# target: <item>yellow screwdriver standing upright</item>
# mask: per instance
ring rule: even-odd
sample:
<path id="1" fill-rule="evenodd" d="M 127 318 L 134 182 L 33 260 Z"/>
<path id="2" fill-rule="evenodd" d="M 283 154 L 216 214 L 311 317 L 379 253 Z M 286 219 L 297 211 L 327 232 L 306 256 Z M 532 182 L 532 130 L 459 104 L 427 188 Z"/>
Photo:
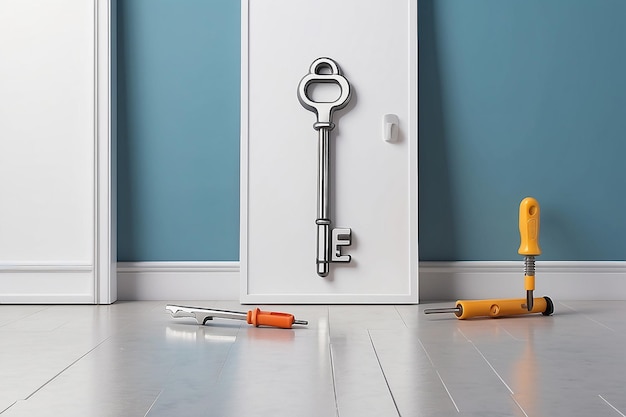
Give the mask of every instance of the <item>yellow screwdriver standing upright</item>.
<path id="1" fill-rule="evenodd" d="M 453 308 L 441 308 L 425 309 L 424 313 L 428 314 L 439 313 L 454 313 L 458 319 L 466 319 L 479 316 L 496 317 L 538 313 L 548 316 L 554 312 L 554 306 L 552 301 L 549 297 L 533 298 L 535 283 L 535 257 L 541 254 L 538 242 L 540 217 L 540 209 L 537 200 L 528 196 L 521 201 L 519 211 L 519 226 L 521 241 L 518 253 L 524 255 L 526 299 L 497 299 L 475 300 L 458 300 Z"/>
<path id="2" fill-rule="evenodd" d="M 538 240 L 539 236 L 540 220 L 540 209 L 538 201 L 531 197 L 527 197 L 522 200 L 519 209 L 519 228 L 521 241 L 518 253 L 525 256 L 524 261 L 525 286 L 526 292 L 526 306 L 528 311 L 532 311 L 533 307 L 533 294 L 535 287 L 535 257 L 540 255 L 541 251 Z"/>

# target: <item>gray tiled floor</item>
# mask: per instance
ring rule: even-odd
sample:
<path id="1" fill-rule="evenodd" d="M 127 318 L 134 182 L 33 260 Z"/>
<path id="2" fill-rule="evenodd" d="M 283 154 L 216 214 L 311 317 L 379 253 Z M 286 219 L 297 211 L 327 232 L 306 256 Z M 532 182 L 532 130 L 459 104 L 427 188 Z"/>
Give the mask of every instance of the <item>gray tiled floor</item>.
<path id="1" fill-rule="evenodd" d="M 33 416 L 269 416 L 276 417 L 495 416 L 624 416 L 626 412 L 626 357 L 623 352 L 626 339 L 626 302 L 556 301 L 556 315 L 458 321 L 451 315 L 425 316 L 423 308 L 448 306 L 452 303 L 422 305 L 326 306 L 270 306 L 265 309 L 295 313 L 297 318 L 309 321 L 309 326 L 291 329 L 254 328 L 237 321 L 215 320 L 207 326 L 198 326 L 193 319 L 173 319 L 165 309 L 165 302 L 123 302 L 108 306 L 24 306 L 0 305 L 0 413 L 2 417 Z M 227 309 L 246 310 L 252 307 L 224 301 L 187 304 Z"/>

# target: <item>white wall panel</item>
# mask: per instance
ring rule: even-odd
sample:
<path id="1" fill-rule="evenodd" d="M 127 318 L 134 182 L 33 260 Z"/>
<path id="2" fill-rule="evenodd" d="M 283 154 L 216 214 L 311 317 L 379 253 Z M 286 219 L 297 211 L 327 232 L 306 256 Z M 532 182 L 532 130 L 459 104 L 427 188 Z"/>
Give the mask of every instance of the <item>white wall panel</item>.
<path id="1" fill-rule="evenodd" d="M 99 199 L 96 193 L 101 182 L 108 190 L 110 171 L 108 166 L 99 165 L 99 139 L 105 148 L 110 148 L 110 131 L 97 128 L 110 124 L 109 31 L 109 2 L 76 0 L 2 0 L 0 6 L 0 166 L 0 301 L 19 302 L 95 302 L 98 298 L 95 283 L 99 263 L 95 248 L 110 247 L 109 230 L 97 230 L 97 218 L 101 213 L 107 217 L 110 192 Z M 97 44 L 104 39 L 105 48 Z"/>
<path id="2" fill-rule="evenodd" d="M 93 3 L 77 0 L 46 2 L 31 0 L 11 0 L 0 2 L 0 48 L 3 57 L 0 66 L 0 184 L 2 199 L 0 206 L 0 260 L 5 262 L 40 261 L 69 261 L 92 262 L 93 257 L 94 169 L 94 17 Z"/>

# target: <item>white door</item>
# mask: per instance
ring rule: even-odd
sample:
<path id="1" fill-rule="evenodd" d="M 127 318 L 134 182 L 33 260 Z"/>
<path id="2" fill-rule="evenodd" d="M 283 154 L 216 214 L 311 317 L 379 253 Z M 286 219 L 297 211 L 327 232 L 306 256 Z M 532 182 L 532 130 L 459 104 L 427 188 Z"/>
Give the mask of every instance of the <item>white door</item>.
<path id="1" fill-rule="evenodd" d="M 110 92 L 110 5 L 108 1 L 63 0 L 2 0 L 0 6 L 0 156 L 0 303 L 109 303 L 115 301 L 114 258 L 112 230 L 111 187 Z"/>
<path id="2" fill-rule="evenodd" d="M 417 208 L 417 0 L 392 0 L 364 2 L 360 0 L 262 0 L 242 2 L 242 53 L 241 220 L 241 301 L 252 303 L 413 303 L 418 302 Z M 330 132 L 329 219 L 332 223 L 329 228 L 350 228 L 352 245 L 344 247 L 339 241 L 327 243 L 330 254 L 351 255 L 351 262 L 329 262 L 329 275 L 318 274 L 320 254 L 318 239 L 318 131 L 313 129 L 317 116 L 300 104 L 297 93 L 299 84 L 315 60 L 326 56 L 338 64 L 353 93 L 348 105 L 334 114 L 335 128 Z M 336 84 L 314 83 L 309 91 L 315 101 L 332 101 L 341 94 Z M 387 113 L 397 116 L 397 141 L 384 141 L 384 117 Z M 329 68 L 320 68 L 319 73 L 326 74 Z"/>

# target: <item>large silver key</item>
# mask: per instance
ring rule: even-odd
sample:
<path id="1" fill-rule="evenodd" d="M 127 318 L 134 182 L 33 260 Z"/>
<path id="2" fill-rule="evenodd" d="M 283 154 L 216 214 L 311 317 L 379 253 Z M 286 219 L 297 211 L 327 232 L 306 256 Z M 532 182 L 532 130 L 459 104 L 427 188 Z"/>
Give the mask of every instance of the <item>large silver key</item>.
<path id="1" fill-rule="evenodd" d="M 351 98 L 351 92 L 350 85 L 335 61 L 329 58 L 322 57 L 315 60 L 311 65 L 308 73 L 300 82 L 298 88 L 298 97 L 301 104 L 307 109 L 316 113 L 317 121 L 312 125 L 319 133 L 318 158 L 318 183 L 317 187 L 318 195 L 316 224 L 317 228 L 317 274 L 322 277 L 326 277 L 329 273 L 329 266 L 331 262 L 351 262 L 351 256 L 341 254 L 341 246 L 349 246 L 351 242 L 351 228 L 338 228 L 331 230 L 331 222 L 329 212 L 330 200 L 329 196 L 330 176 L 330 155 L 329 144 L 330 132 L 335 126 L 332 121 L 333 113 L 345 107 Z M 315 102 L 309 96 L 311 86 L 317 83 L 327 83 L 336 84 L 340 89 L 340 96 L 334 102 Z"/>

